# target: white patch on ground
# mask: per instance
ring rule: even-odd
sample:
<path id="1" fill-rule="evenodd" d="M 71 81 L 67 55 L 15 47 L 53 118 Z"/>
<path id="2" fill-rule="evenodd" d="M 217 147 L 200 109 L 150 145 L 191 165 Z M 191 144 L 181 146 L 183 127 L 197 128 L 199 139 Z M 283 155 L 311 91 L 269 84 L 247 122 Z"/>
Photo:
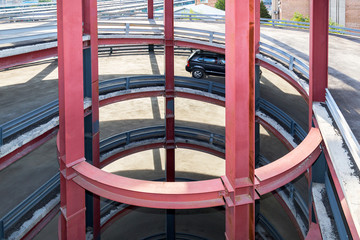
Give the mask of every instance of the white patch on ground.
<path id="1" fill-rule="evenodd" d="M 211 143 L 206 143 L 194 140 L 185 139 L 181 138 L 175 137 L 175 143 L 179 142 L 184 143 L 188 143 L 201 146 L 205 147 L 210 148 L 219 152 L 225 153 L 225 150 L 223 149 L 210 144 Z"/>
<path id="2" fill-rule="evenodd" d="M 165 91 L 165 87 L 146 87 L 144 88 L 140 88 L 125 90 L 118 91 L 99 96 L 99 101 L 115 97 L 123 95 L 136 93 L 143 92 L 160 91 Z"/>
<path id="3" fill-rule="evenodd" d="M 84 99 L 84 109 L 86 109 L 90 107 L 91 105 L 92 107 L 92 99 L 87 97 L 85 98 Z"/>
<path id="4" fill-rule="evenodd" d="M 120 211 L 128 207 L 130 205 L 124 204 L 120 204 L 120 205 L 116 207 L 117 208 L 111 210 L 108 214 L 101 218 L 100 223 L 101 227 L 102 226 L 109 220 L 114 216 Z"/>
<path id="5" fill-rule="evenodd" d="M 26 144 L 31 141 L 37 137 L 54 128 L 59 124 L 59 117 L 56 117 L 44 124 L 39 126 L 32 130 L 23 134 L 17 138 L 6 144 L 0 147 L 0 157 L 2 157 L 22 146 Z"/>
<path id="6" fill-rule="evenodd" d="M 93 240 L 93 236 L 92 232 L 86 232 L 86 240 Z"/>
<path id="7" fill-rule="evenodd" d="M 306 236 L 307 228 L 303 220 L 298 212 L 295 207 L 294 202 L 294 201 L 289 198 L 283 191 L 277 191 L 278 193 L 282 198 L 286 204 L 288 208 L 289 208 L 296 220 L 299 225 L 300 228 L 303 236 L 305 237 Z M 300 206 L 300 203 L 299 204 Z"/>
<path id="8" fill-rule="evenodd" d="M 325 107 L 324 107 L 319 103 L 313 103 L 313 110 L 321 132 L 324 142 L 328 151 L 343 192 L 344 192 L 345 198 L 348 204 L 350 211 L 352 217 L 355 225 L 358 231 L 360 231 L 360 200 L 359 196 L 360 188 L 360 180 L 353 169 L 354 167 L 354 163 L 350 157 L 349 151 L 345 148 L 346 144 L 343 138 L 337 129 L 335 129 L 333 119 L 329 115 Z"/>
<path id="9" fill-rule="evenodd" d="M 136 147 L 150 144 L 154 143 L 158 143 L 165 142 L 165 138 L 156 138 L 158 139 L 153 139 L 141 141 L 133 143 L 128 144 L 123 147 L 117 148 L 100 156 L 100 161 L 103 161 L 112 156 L 118 153 L 126 150 L 129 149 Z"/>
<path id="10" fill-rule="evenodd" d="M 291 136 L 291 134 L 279 124 L 269 116 L 259 110 L 256 111 L 256 116 L 257 116 L 265 121 L 269 124 L 275 129 L 291 144 L 293 148 L 296 148 L 297 146 L 296 142 L 294 140 L 293 136 Z"/>
<path id="11" fill-rule="evenodd" d="M 222 97 L 218 95 L 211 93 L 199 90 L 196 90 L 188 88 L 175 87 L 175 91 L 178 92 L 183 92 L 198 95 L 207 97 L 219 100 L 225 102 L 225 97 Z"/>
<path id="12" fill-rule="evenodd" d="M 59 193 L 56 197 L 49 202 L 43 207 L 35 211 L 31 219 L 30 219 L 23 223 L 23 225 L 16 231 L 12 233 L 8 239 L 11 240 L 20 239 L 30 230 L 42 219 L 59 203 L 60 199 L 60 195 Z"/>
<path id="13" fill-rule="evenodd" d="M 295 81 L 305 90 L 308 95 L 309 93 L 309 87 L 308 83 L 304 80 L 300 78 L 292 71 L 287 68 L 283 65 L 277 62 L 272 59 L 261 54 L 256 54 L 256 58 L 265 62 L 277 68 L 288 75 Z"/>
<path id="14" fill-rule="evenodd" d="M 315 205 L 316 212 L 319 223 L 320 228 L 321 230 L 322 238 L 328 240 L 335 240 L 337 239 L 335 234 L 333 231 L 333 227 L 331 223 L 330 217 L 328 215 L 325 207 L 323 198 L 323 194 L 326 190 L 325 189 L 325 184 L 316 183 L 312 183 L 312 192 Z"/>

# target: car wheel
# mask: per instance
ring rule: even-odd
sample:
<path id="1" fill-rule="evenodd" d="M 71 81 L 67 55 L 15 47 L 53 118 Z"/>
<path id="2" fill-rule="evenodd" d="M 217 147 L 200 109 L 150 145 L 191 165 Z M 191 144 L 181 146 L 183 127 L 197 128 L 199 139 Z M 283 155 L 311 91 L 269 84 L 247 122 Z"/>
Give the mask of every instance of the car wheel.
<path id="1" fill-rule="evenodd" d="M 205 77 L 205 72 L 201 69 L 196 69 L 192 71 L 192 76 L 195 78 L 200 79 Z"/>

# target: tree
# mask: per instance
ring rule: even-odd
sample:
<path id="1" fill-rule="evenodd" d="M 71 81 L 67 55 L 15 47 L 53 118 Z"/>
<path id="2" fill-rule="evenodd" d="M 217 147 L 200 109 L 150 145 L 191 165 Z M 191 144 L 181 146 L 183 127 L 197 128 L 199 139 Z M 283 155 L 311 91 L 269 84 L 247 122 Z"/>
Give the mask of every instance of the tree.
<path id="1" fill-rule="evenodd" d="M 217 0 L 217 2 L 215 4 L 215 8 L 222 10 L 225 10 L 225 0 Z"/>
<path id="2" fill-rule="evenodd" d="M 262 0 L 260 3 L 260 17 L 263 18 L 268 18 L 270 19 L 271 17 L 264 3 L 263 2 Z"/>
<path id="3" fill-rule="evenodd" d="M 260 14 L 261 18 L 271 18 L 271 17 L 268 11 L 263 2 L 262 0 L 260 3 Z M 215 8 L 222 10 L 225 10 L 225 0 L 217 0 L 217 2 L 215 4 Z"/>

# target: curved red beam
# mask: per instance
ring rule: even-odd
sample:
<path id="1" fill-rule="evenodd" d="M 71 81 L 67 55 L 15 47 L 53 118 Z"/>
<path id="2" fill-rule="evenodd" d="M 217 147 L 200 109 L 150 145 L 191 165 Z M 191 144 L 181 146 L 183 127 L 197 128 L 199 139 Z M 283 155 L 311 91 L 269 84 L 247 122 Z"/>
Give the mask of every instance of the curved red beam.
<path id="1" fill-rule="evenodd" d="M 225 189 L 220 178 L 211 180 L 192 182 L 156 182 L 133 179 L 112 174 L 101 170 L 84 161 L 72 166 L 78 175 L 72 180 L 85 189 L 98 195 L 115 201 L 133 205 L 152 208 L 169 209 L 190 209 L 212 207 L 224 205 L 223 195 L 225 194 Z"/>
<path id="2" fill-rule="evenodd" d="M 255 173 L 258 184 L 256 187 L 256 191 L 261 195 L 268 193 L 288 183 L 296 178 L 306 171 L 317 159 L 321 152 L 320 146 L 322 139 L 319 129 L 315 128 L 312 128 L 306 138 L 292 151 L 287 154 L 283 157 L 269 164 L 262 167 L 256 169 Z"/>
<path id="3" fill-rule="evenodd" d="M 297 90 L 308 104 L 309 98 L 308 94 L 303 87 L 301 86 L 295 81 L 289 75 L 275 67 L 270 64 L 267 63 L 258 59 L 257 58 L 257 62 L 263 67 L 274 73 L 284 79 Z"/>

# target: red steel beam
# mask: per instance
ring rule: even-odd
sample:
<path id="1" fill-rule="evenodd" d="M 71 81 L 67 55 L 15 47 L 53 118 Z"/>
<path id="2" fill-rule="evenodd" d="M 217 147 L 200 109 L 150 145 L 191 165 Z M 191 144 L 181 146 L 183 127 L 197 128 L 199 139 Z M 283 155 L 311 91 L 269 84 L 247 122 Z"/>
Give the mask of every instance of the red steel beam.
<path id="1" fill-rule="evenodd" d="M 260 44 L 260 11 L 260 1 L 262 0 L 255 0 L 255 52 L 256 54 L 260 52 L 260 48 L 259 50 Z"/>
<path id="2" fill-rule="evenodd" d="M 148 0 L 148 7 L 147 5 L 148 9 L 148 19 L 153 19 L 154 17 L 154 5 L 153 0 Z"/>
<path id="3" fill-rule="evenodd" d="M 166 137 L 166 141 L 165 145 L 166 151 L 166 180 L 169 182 L 175 182 L 175 135 L 174 131 L 175 125 L 175 117 L 174 90 L 175 86 L 174 77 L 174 11 L 173 0 L 168 0 L 164 2 L 164 14 L 165 12 L 164 21 L 165 57 L 165 115 Z"/>
<path id="4" fill-rule="evenodd" d="M 100 141 L 99 126 L 99 87 L 98 64 L 98 34 L 97 11 L 97 0 L 83 0 L 83 14 L 84 30 L 84 34 L 90 35 L 90 40 L 89 42 L 91 54 L 91 98 L 92 104 L 91 108 L 92 118 L 92 164 L 97 167 L 100 167 L 100 158 L 99 145 Z M 92 208 L 93 216 L 93 239 L 99 239 L 100 237 L 101 226 L 100 225 L 100 197 L 93 194 L 93 210 Z"/>
<path id="5" fill-rule="evenodd" d="M 328 48 L 329 14 L 329 0 L 310 0 L 310 42 L 309 65 L 309 129 L 312 125 L 312 102 L 325 102 L 325 90 L 328 85 Z"/>
<path id="6" fill-rule="evenodd" d="M 257 60 L 260 65 L 261 66 L 267 69 L 276 74 L 285 80 L 296 89 L 307 103 L 309 102 L 309 97 L 307 93 L 303 87 L 299 84 L 290 76 L 284 72 L 270 64 L 260 60 Z"/>
<path id="7" fill-rule="evenodd" d="M 85 190 L 73 181 L 76 174 L 71 167 L 77 163 L 85 161 L 84 154 L 84 130 L 83 87 L 83 39 L 82 18 L 82 0 L 64 0 L 57 3 L 58 50 L 59 92 L 59 120 L 58 149 L 58 155 L 60 166 L 60 190 L 61 196 L 60 209 L 61 213 L 60 218 L 61 239 L 85 239 Z"/>
<path id="8" fill-rule="evenodd" d="M 226 4 L 226 22 L 225 26 L 226 40 L 226 62 L 231 63 L 226 65 L 226 175 L 223 179 L 225 185 L 230 194 L 226 201 L 226 238 L 231 240 L 240 239 L 255 239 L 255 190 L 254 185 L 255 177 L 254 173 L 255 167 L 255 31 L 254 27 L 255 21 L 255 0 L 229 0 Z"/>
<path id="9" fill-rule="evenodd" d="M 255 172 L 258 183 L 257 184 L 256 189 L 259 194 L 263 195 L 276 189 L 288 183 L 296 178 L 306 171 L 317 159 L 321 152 L 320 146 L 322 139 L 319 129 L 315 128 L 312 128 L 305 139 L 292 151 L 287 154 L 283 157 L 273 162 L 262 167 L 256 169 Z"/>
<path id="10" fill-rule="evenodd" d="M 56 57 L 57 55 L 57 46 L 53 48 L 45 49 L 32 52 L 24 53 L 19 55 L 15 55 L 2 58 L 1 57 L 0 66 L 0 70 L 23 64 L 40 60 L 51 57 Z"/>
<path id="11" fill-rule="evenodd" d="M 56 135 L 58 129 L 59 128 L 55 127 L 46 132 L 29 142 L 20 147 L 8 154 L 0 158 L 0 170 L 4 169 L 5 168 L 34 150 L 42 145 L 51 139 Z"/>
<path id="12" fill-rule="evenodd" d="M 219 206 L 224 204 L 223 197 L 225 189 L 220 179 L 192 182 L 159 182 L 139 180 L 120 176 L 103 171 L 86 162 L 81 162 L 72 167 L 78 175 L 73 180 L 82 187 L 100 196 L 116 201 L 128 204 L 145 207 L 165 209 L 189 209 Z"/>

